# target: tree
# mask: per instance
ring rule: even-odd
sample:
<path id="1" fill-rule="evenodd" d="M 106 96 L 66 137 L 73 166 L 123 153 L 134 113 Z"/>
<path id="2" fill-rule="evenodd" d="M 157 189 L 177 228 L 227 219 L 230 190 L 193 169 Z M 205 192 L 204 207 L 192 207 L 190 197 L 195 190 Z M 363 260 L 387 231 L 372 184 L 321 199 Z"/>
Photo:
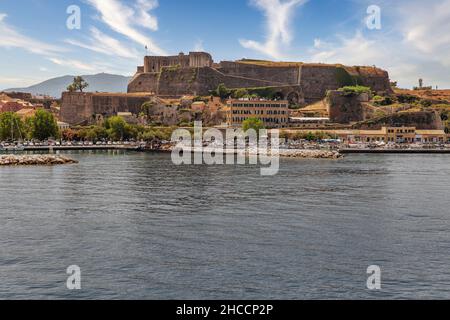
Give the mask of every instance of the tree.
<path id="1" fill-rule="evenodd" d="M 7 140 L 12 139 L 17 140 L 23 138 L 23 134 L 24 126 L 22 120 L 15 113 L 11 112 L 0 113 L 0 140 Z"/>
<path id="2" fill-rule="evenodd" d="M 53 114 L 43 109 L 38 109 L 34 117 L 33 122 L 33 135 L 32 133 L 33 138 L 43 141 L 49 138 L 54 138 L 58 137 L 59 133 L 59 129 L 55 118 Z"/>
<path id="3" fill-rule="evenodd" d="M 147 119 L 147 122 L 150 122 L 151 117 L 154 113 L 154 110 L 156 106 L 156 103 L 152 101 L 147 101 L 142 104 L 141 109 L 142 113 L 144 113 Z"/>
<path id="4" fill-rule="evenodd" d="M 105 127 L 108 131 L 109 137 L 115 140 L 123 140 L 125 137 L 127 127 L 127 123 L 126 122 L 122 117 L 118 116 L 114 116 L 109 118 L 105 121 Z"/>
<path id="5" fill-rule="evenodd" d="M 85 138 L 90 141 L 95 142 L 99 140 L 106 139 L 108 138 L 108 134 L 107 130 L 103 127 L 97 126 L 92 126 L 86 133 L 86 134 Z"/>
<path id="6" fill-rule="evenodd" d="M 78 91 L 83 92 L 83 90 L 87 88 L 90 85 L 80 76 L 78 76 L 74 78 L 73 83 L 68 86 L 67 89 L 70 92 L 74 92 Z"/>
<path id="7" fill-rule="evenodd" d="M 225 84 L 222 83 L 221 85 L 220 83 L 216 90 L 216 95 L 218 96 L 222 99 L 226 99 L 230 96 L 231 92 L 225 85 Z"/>
<path id="8" fill-rule="evenodd" d="M 244 120 L 242 124 L 242 127 L 245 132 L 251 129 L 254 129 L 259 135 L 259 131 L 265 129 L 265 128 L 264 124 L 262 120 L 257 118 L 249 118 L 245 120 Z"/>
<path id="9" fill-rule="evenodd" d="M 249 92 L 246 89 L 242 88 L 237 90 L 233 92 L 233 98 L 238 99 L 244 98 L 244 97 L 248 96 Z"/>
<path id="10" fill-rule="evenodd" d="M 61 133 L 62 139 L 66 141 L 70 141 L 74 140 L 76 134 L 73 129 L 67 128 L 69 129 L 64 129 Z"/>

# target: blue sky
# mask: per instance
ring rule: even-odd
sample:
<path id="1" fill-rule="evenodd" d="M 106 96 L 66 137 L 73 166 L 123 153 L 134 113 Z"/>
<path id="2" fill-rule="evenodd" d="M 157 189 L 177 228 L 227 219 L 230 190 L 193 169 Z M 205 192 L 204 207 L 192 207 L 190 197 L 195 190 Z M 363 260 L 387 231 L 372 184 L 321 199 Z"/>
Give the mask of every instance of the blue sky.
<path id="1" fill-rule="evenodd" d="M 353 65 L 375 65 L 389 70 L 391 78 L 407 88 L 417 84 L 419 78 L 423 78 L 426 84 L 450 88 L 450 0 L 308 0 L 98 0 L 0 0 L 0 88 L 26 86 L 52 77 L 70 74 L 90 74 L 103 72 L 132 75 L 137 65 L 141 65 L 147 44 L 150 54 L 162 55 L 199 50 L 210 52 L 216 61 L 245 58 L 315 62 L 338 63 Z M 69 30 L 65 24 L 70 15 L 65 12 L 70 5 L 77 5 L 81 11 L 81 29 Z M 367 8 L 373 4 L 380 8 L 381 29 L 371 29 L 367 28 Z"/>

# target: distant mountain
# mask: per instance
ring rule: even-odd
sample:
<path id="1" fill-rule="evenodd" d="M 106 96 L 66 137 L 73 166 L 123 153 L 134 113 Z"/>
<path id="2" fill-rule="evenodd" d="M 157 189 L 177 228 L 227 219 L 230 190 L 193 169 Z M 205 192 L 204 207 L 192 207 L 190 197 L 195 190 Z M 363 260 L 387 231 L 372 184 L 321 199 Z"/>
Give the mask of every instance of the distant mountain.
<path id="1" fill-rule="evenodd" d="M 83 79 L 90 85 L 85 91 L 94 92 L 111 92 L 122 93 L 127 92 L 127 87 L 130 77 L 103 73 L 93 75 L 82 75 Z M 72 83 L 75 76 L 69 75 L 66 76 L 54 78 L 32 86 L 25 88 L 14 88 L 2 90 L 6 92 L 21 92 L 30 93 L 34 95 L 48 95 L 56 98 L 60 98 L 63 91 Z"/>

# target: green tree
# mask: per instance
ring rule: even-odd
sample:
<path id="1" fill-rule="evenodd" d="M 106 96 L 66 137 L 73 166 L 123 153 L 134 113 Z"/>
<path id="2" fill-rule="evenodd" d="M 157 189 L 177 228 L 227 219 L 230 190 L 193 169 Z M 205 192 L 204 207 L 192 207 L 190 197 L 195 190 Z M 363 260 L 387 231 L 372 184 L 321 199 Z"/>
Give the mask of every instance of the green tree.
<path id="1" fill-rule="evenodd" d="M 244 89 L 245 88 L 240 88 L 242 89 L 239 89 L 233 92 L 233 98 L 238 99 L 244 98 L 245 97 L 249 95 L 249 94 L 248 90 Z"/>
<path id="2" fill-rule="evenodd" d="M 43 109 L 38 109 L 34 117 L 33 122 L 33 130 L 32 134 L 33 138 L 43 141 L 49 138 L 57 138 L 59 134 L 59 130 L 56 119 L 53 114 Z"/>
<path id="3" fill-rule="evenodd" d="M 99 126 L 93 126 L 86 132 L 85 137 L 86 139 L 90 141 L 95 142 L 99 140 L 107 139 L 108 138 L 108 134 L 107 130 L 103 127 Z"/>
<path id="4" fill-rule="evenodd" d="M 34 117 L 26 117 L 24 121 L 23 122 L 23 130 L 24 138 L 28 139 L 26 140 L 31 140 L 33 137 L 34 121 Z"/>
<path id="5" fill-rule="evenodd" d="M 259 130 L 265 129 L 265 127 L 263 121 L 260 119 L 256 118 L 252 117 L 254 118 L 249 118 L 243 121 L 242 126 L 242 127 L 244 131 L 248 131 L 250 129 L 254 129 L 259 135 Z"/>
<path id="6" fill-rule="evenodd" d="M 83 92 L 83 90 L 87 88 L 90 85 L 80 76 L 78 76 L 74 78 L 73 83 L 68 86 L 67 89 L 70 92 L 74 92 L 78 91 Z"/>
<path id="7" fill-rule="evenodd" d="M 16 140 L 23 138 L 23 134 L 24 126 L 22 120 L 15 113 L 11 112 L 0 113 L 0 140 L 7 140 L 11 139 Z"/>
<path id="8" fill-rule="evenodd" d="M 148 122 L 150 122 L 151 117 L 154 115 L 154 110 L 156 106 L 156 103 L 152 101 L 147 101 L 142 104 L 141 109 L 142 113 L 144 113 Z"/>
<path id="9" fill-rule="evenodd" d="M 126 134 L 127 124 L 125 120 L 122 117 L 118 116 L 114 116 L 109 118 L 105 121 L 105 127 L 108 131 L 109 137 L 114 140 L 122 140 L 124 139 Z"/>
<path id="10" fill-rule="evenodd" d="M 222 99 L 226 99 L 230 96 L 231 92 L 225 85 L 225 84 L 222 83 L 221 85 L 220 83 L 216 90 L 216 95 L 220 97 Z"/>

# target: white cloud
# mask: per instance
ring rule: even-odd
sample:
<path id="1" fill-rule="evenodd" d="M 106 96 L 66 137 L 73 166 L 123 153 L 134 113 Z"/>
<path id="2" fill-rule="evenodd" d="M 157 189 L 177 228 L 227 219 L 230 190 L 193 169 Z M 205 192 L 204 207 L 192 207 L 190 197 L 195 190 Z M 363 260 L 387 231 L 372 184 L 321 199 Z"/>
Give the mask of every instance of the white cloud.
<path id="1" fill-rule="evenodd" d="M 194 49 L 192 49 L 196 52 L 201 52 L 205 51 L 204 47 L 203 42 L 202 40 L 197 40 L 197 41 L 194 46 Z"/>
<path id="2" fill-rule="evenodd" d="M 66 51 L 66 50 L 60 47 L 45 43 L 26 36 L 19 32 L 13 27 L 8 25 L 5 21 L 7 17 L 7 15 L 3 13 L 0 13 L 0 47 L 13 48 L 20 48 L 32 53 L 45 55 L 49 55 Z"/>
<path id="3" fill-rule="evenodd" d="M 312 62 L 331 63 L 341 63 L 347 65 L 375 65 L 389 71 L 391 78 L 397 81 L 401 84 L 410 86 L 414 84 L 415 79 L 418 79 L 418 72 L 415 60 L 408 59 L 404 50 L 400 50 L 398 43 L 387 38 L 370 38 L 364 35 L 362 31 L 358 31 L 351 37 L 337 36 L 337 41 L 334 43 L 324 43 L 321 39 L 316 39 L 313 47 L 309 50 L 310 56 L 309 60 Z"/>
<path id="4" fill-rule="evenodd" d="M 69 59 L 53 58 L 49 58 L 47 59 L 57 65 L 63 66 L 65 67 L 83 71 L 94 72 L 99 71 L 99 70 L 98 66 L 91 64 L 84 63 L 80 61 L 76 60 Z"/>
<path id="5" fill-rule="evenodd" d="M 450 68 L 450 57 L 448 53 L 450 50 L 450 0 L 442 0 L 435 3 L 418 2 L 411 4 L 410 10 L 406 11 L 399 11 L 400 15 L 399 19 L 401 31 L 406 43 L 418 50 L 430 58 L 440 62 Z"/>
<path id="6" fill-rule="evenodd" d="M 91 27 L 91 38 L 87 42 L 83 42 L 75 40 L 70 39 L 66 39 L 65 42 L 69 44 L 100 53 L 112 56 L 120 56 L 118 57 L 137 59 L 140 55 L 136 50 L 129 47 L 123 44 L 118 40 L 107 35 L 103 33 L 95 27 Z"/>
<path id="7" fill-rule="evenodd" d="M 307 2 L 307 0 L 290 0 L 286 1 L 278 0 L 252 0 L 251 3 L 264 12 L 266 23 L 267 34 L 266 35 L 266 41 L 263 43 L 252 40 L 240 40 L 240 42 L 243 47 L 257 51 L 272 58 L 279 59 L 283 58 L 282 47 L 285 46 L 289 46 L 292 40 L 292 31 L 290 28 L 290 24 L 296 7 L 300 6 Z"/>
<path id="8" fill-rule="evenodd" d="M 158 30 L 158 22 L 157 18 L 149 13 L 152 10 L 156 9 L 159 5 L 157 0 L 137 0 L 135 7 L 137 11 L 137 22 L 142 26 L 151 30 L 156 31 Z"/>
<path id="9" fill-rule="evenodd" d="M 149 13 L 149 11 L 157 7 L 158 3 L 152 0 L 147 1 L 143 0 L 137 0 L 133 6 L 128 6 L 117 0 L 87 0 L 87 2 L 95 8 L 101 15 L 100 19 L 113 30 L 129 38 L 143 46 L 148 46 L 149 51 L 153 54 L 158 55 L 166 55 L 166 52 L 161 48 L 149 37 L 138 29 L 140 27 L 155 31 L 158 29 L 157 18 Z"/>
<path id="10" fill-rule="evenodd" d="M 439 87 L 450 87 L 450 57 L 448 53 L 450 49 L 450 0 L 446 0 L 426 2 L 419 0 L 413 1 L 399 1 L 394 3 L 390 2 L 382 6 L 382 13 L 389 11 L 389 16 L 392 21 L 391 26 L 387 27 L 385 22 L 381 31 L 358 31 L 351 37 L 337 36 L 332 43 L 326 43 L 320 39 L 316 39 L 310 50 L 310 60 L 315 62 L 340 63 L 354 65 L 376 65 L 389 71 L 390 77 L 402 86 L 409 87 L 416 85 L 419 78 L 423 78 L 428 85 L 439 85 Z"/>

